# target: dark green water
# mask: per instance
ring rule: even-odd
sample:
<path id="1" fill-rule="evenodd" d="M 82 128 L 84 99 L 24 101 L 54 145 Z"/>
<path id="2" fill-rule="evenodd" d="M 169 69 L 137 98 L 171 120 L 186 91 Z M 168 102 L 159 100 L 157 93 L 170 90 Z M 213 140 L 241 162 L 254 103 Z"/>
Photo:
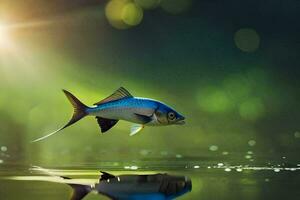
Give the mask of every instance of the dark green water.
<path id="1" fill-rule="evenodd" d="M 125 165 L 117 162 L 109 163 L 111 162 L 98 163 L 94 166 L 68 167 L 61 168 L 55 167 L 47 169 L 52 175 L 69 177 L 73 178 L 73 183 L 82 184 L 91 184 L 99 182 L 99 170 L 108 172 L 115 175 L 128 174 L 144 174 L 167 173 L 171 175 L 183 175 L 191 178 L 192 182 L 192 191 L 178 198 L 179 199 L 201 199 L 205 200 L 220 199 L 247 199 L 251 200 L 268 199 L 282 199 L 286 197 L 297 198 L 300 194 L 299 188 L 300 168 L 300 164 L 289 164 L 283 160 L 282 162 L 274 162 L 270 161 L 264 165 L 255 165 L 250 161 L 239 164 L 233 165 L 228 162 L 206 161 L 205 162 L 194 160 L 192 162 L 187 160 L 181 161 L 168 161 L 164 160 L 148 161 Z M 73 190 L 67 184 L 63 183 L 57 178 L 36 170 L 32 167 L 7 165 L 3 165 L 0 169 L 0 181 L 1 187 L 0 189 L 1 199 L 69 199 Z M 84 199 L 108 199 L 107 197 L 92 193 Z"/>

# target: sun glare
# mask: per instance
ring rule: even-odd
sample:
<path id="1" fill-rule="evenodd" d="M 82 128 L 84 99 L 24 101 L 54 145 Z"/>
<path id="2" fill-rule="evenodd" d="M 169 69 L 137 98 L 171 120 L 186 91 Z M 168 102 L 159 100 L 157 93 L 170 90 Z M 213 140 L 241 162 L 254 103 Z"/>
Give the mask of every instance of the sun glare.
<path id="1" fill-rule="evenodd" d="M 1 49 L 9 47 L 9 33 L 7 28 L 4 24 L 0 24 L 0 49 Z"/>

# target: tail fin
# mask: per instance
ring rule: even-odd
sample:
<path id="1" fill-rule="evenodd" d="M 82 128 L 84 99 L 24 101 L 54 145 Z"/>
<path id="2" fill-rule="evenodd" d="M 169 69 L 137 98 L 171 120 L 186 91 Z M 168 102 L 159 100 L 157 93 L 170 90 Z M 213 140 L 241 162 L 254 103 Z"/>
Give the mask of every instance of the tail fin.
<path id="1" fill-rule="evenodd" d="M 67 184 L 72 187 L 73 191 L 73 193 L 71 197 L 71 200 L 82 200 L 88 193 L 92 191 L 92 190 L 91 186 L 76 184 Z M 65 177 L 61 177 L 65 179 L 67 178 Z M 69 179 L 68 177 L 67 179 Z"/>
<path id="2" fill-rule="evenodd" d="M 73 124 L 78 121 L 84 117 L 88 114 L 86 111 L 87 108 L 89 108 L 85 105 L 78 99 L 72 94 L 69 92 L 65 90 L 63 90 L 63 91 L 68 99 L 72 105 L 74 109 L 74 112 L 72 117 L 68 123 L 59 129 L 47 135 L 32 141 L 33 142 L 37 142 L 47 138 L 48 137 L 55 134 L 60 131 Z"/>
<path id="3" fill-rule="evenodd" d="M 92 191 L 92 188 L 94 183 L 83 183 L 81 184 L 78 180 L 74 180 L 68 177 L 64 176 L 60 176 L 56 174 L 56 172 L 49 170 L 51 169 L 47 169 L 37 166 L 33 166 L 30 168 L 29 169 L 31 173 L 36 173 L 44 175 L 48 175 L 44 177 L 50 176 L 58 179 L 53 182 L 62 183 L 64 183 L 69 185 L 73 190 L 72 195 L 70 200 L 82 200 L 86 195 Z M 48 181 L 51 179 L 44 179 Z"/>
<path id="4" fill-rule="evenodd" d="M 92 191 L 92 187 L 88 185 L 84 185 L 72 183 L 66 183 L 71 187 L 72 187 L 73 190 L 72 195 L 70 200 L 82 200 L 86 195 Z M 71 178 L 63 176 L 59 176 L 63 179 L 66 180 L 72 180 Z"/>
<path id="5" fill-rule="evenodd" d="M 73 115 L 71 119 L 62 129 L 67 127 L 73 124 L 79 120 L 87 115 L 86 109 L 89 108 L 79 100 L 72 94 L 69 92 L 65 90 L 63 90 L 63 91 L 70 102 L 73 105 L 74 111 Z"/>

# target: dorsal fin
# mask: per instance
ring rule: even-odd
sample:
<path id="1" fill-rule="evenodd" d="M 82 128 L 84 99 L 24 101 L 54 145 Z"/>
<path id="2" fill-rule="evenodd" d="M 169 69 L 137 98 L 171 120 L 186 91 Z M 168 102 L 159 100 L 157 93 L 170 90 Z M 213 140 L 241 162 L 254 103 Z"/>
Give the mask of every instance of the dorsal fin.
<path id="1" fill-rule="evenodd" d="M 115 176 L 106 172 L 102 171 L 99 171 L 102 173 L 100 177 L 100 181 L 107 180 L 111 178 L 115 178 Z"/>
<path id="2" fill-rule="evenodd" d="M 94 104 L 94 105 L 98 105 L 108 102 L 117 100 L 128 97 L 133 97 L 124 87 L 120 87 L 120 88 L 116 90 L 113 94 L 102 100 Z"/>

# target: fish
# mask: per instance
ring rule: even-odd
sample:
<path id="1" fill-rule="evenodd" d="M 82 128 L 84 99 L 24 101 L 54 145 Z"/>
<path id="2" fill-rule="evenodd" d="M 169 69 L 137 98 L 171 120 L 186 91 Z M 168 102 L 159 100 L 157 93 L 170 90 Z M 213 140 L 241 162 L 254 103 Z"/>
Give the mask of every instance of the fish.
<path id="1" fill-rule="evenodd" d="M 34 175 L 40 178 L 31 180 L 35 180 L 60 183 L 69 185 L 72 189 L 72 194 L 70 200 L 82 200 L 90 193 L 102 194 L 112 200 L 171 200 L 186 194 L 192 190 L 192 182 L 189 177 L 182 175 L 171 175 L 166 173 L 146 174 L 128 174 L 114 175 L 104 171 L 100 171 L 100 176 L 98 180 L 82 179 L 73 179 L 69 177 L 56 174 L 57 172 L 37 166 L 30 168 L 31 173 L 36 173 L 46 175 L 43 177 Z M 18 180 L 24 180 L 23 178 Z"/>
<path id="2" fill-rule="evenodd" d="M 192 184 L 191 179 L 185 176 L 176 176 L 162 173 L 145 175 L 122 175 L 116 176 L 112 174 L 105 172 L 101 172 L 102 174 L 98 183 L 92 186 L 87 185 L 73 184 L 68 184 L 73 188 L 73 192 L 71 200 L 80 200 L 84 198 L 89 193 L 94 191 L 105 196 L 106 196 L 112 200 L 171 200 L 183 195 L 191 191 L 192 189 Z M 68 177 L 62 177 L 68 180 Z"/>
<path id="3" fill-rule="evenodd" d="M 162 102 L 153 99 L 140 97 L 135 97 L 128 92 L 124 87 L 121 87 L 112 94 L 106 98 L 96 103 L 92 106 L 88 106 L 81 102 L 80 100 L 67 90 L 62 90 L 72 105 L 74 109 L 73 115 L 67 124 L 55 131 L 49 134 L 34 140 L 31 142 L 37 142 L 45 139 L 72 125 L 81 119 L 87 116 L 94 116 L 99 124 L 101 132 L 105 133 L 117 124 L 119 120 L 129 121 L 133 123 L 130 130 L 130 137 L 141 131 L 146 126 L 156 126 L 179 125 L 185 124 L 185 117 L 169 106 Z"/>

